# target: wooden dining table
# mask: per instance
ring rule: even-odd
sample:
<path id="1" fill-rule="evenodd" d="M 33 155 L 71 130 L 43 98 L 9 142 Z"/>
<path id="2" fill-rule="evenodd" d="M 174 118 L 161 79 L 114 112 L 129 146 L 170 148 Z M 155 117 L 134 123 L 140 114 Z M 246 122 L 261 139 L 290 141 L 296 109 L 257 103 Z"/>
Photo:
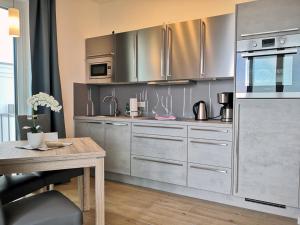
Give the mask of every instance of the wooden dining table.
<path id="1" fill-rule="evenodd" d="M 28 141 L 21 141 L 5 142 L 0 144 L 0 174 L 27 173 L 41 171 L 47 171 L 80 168 L 84 168 L 84 175 L 78 180 L 82 182 L 81 193 L 82 191 L 82 205 L 85 210 L 89 210 L 90 186 L 90 168 L 95 168 L 95 216 L 96 214 L 95 223 L 97 225 L 105 225 L 104 192 L 104 163 L 105 151 L 90 138 L 86 138 L 74 138 L 60 139 L 60 141 L 65 142 L 72 143 L 72 145 L 60 148 L 44 151 L 21 149 L 17 147 L 26 145 Z"/>

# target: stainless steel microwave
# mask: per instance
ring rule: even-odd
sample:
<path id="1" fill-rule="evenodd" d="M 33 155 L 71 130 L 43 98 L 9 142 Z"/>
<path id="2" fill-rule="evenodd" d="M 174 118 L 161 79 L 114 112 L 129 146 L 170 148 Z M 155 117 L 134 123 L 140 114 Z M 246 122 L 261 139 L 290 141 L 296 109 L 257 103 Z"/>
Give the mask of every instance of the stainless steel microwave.
<path id="1" fill-rule="evenodd" d="M 283 34 L 273 37 L 261 38 L 239 41 L 237 43 L 236 77 L 236 98 L 300 98 L 300 34 L 290 35 L 281 35 Z"/>
<path id="2" fill-rule="evenodd" d="M 86 73 L 87 83 L 102 83 L 111 82 L 112 74 L 112 65 L 113 65 L 112 61 L 112 57 L 98 57 L 94 58 L 88 58 L 86 61 Z"/>

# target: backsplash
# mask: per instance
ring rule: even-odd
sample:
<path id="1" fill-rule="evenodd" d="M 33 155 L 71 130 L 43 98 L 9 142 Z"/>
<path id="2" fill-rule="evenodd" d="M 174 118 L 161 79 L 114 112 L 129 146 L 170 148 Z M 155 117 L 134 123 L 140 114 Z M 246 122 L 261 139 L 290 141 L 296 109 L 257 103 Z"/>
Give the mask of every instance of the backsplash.
<path id="1" fill-rule="evenodd" d="M 130 98 L 138 97 L 138 101 L 145 101 L 146 105 L 144 112 L 144 116 L 153 116 L 156 114 L 163 115 L 169 113 L 181 118 L 194 118 L 192 108 L 195 103 L 201 100 L 206 101 L 210 118 L 219 115 L 221 105 L 217 101 L 217 93 L 222 92 L 233 92 L 234 88 L 234 80 L 217 80 L 213 81 L 201 81 L 194 84 L 163 86 L 157 86 L 144 84 L 110 85 L 100 86 L 74 83 L 74 116 L 81 116 L 86 115 L 86 108 L 88 97 L 88 91 L 91 87 L 92 97 L 96 115 L 102 115 L 111 114 L 113 110 L 113 106 L 102 102 L 103 98 L 108 95 L 113 95 L 117 97 L 119 104 L 119 108 L 122 114 L 124 114 L 126 103 L 128 103 Z"/>

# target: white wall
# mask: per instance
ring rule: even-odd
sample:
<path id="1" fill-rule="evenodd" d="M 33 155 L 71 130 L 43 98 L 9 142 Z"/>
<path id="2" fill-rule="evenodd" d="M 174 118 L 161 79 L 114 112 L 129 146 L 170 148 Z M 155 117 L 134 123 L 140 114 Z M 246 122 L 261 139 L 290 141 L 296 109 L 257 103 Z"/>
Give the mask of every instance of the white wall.
<path id="1" fill-rule="evenodd" d="M 101 34 L 100 13 L 100 6 L 97 1 L 89 0 L 56 0 L 57 16 L 57 31 L 58 45 L 59 63 L 61 79 L 63 99 L 63 104 L 65 116 L 65 121 L 67 136 L 73 136 L 73 83 L 75 82 L 84 83 L 85 65 L 85 38 Z"/>
<path id="2" fill-rule="evenodd" d="M 84 38 L 100 35 L 109 34 L 113 30 L 119 32 L 137 29 L 161 24 L 164 22 L 174 22 L 200 18 L 206 16 L 211 16 L 234 12 L 236 2 L 243 2 L 248 0 L 57 0 L 57 19 L 59 59 L 63 96 L 67 136 L 73 136 L 73 82 L 84 82 L 85 77 L 84 42 Z"/>

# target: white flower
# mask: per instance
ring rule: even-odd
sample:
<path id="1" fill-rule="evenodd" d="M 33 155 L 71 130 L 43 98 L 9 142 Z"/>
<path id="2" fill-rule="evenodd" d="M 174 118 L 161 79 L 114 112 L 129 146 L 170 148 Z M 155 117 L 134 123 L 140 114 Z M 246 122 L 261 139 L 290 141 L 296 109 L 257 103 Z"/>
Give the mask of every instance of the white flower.
<path id="1" fill-rule="evenodd" d="M 39 93 L 27 99 L 27 103 L 33 110 L 37 111 L 39 105 L 40 106 L 50 108 L 51 110 L 55 112 L 59 112 L 62 108 L 62 107 L 57 100 L 54 99 L 54 97 L 42 92 Z"/>

